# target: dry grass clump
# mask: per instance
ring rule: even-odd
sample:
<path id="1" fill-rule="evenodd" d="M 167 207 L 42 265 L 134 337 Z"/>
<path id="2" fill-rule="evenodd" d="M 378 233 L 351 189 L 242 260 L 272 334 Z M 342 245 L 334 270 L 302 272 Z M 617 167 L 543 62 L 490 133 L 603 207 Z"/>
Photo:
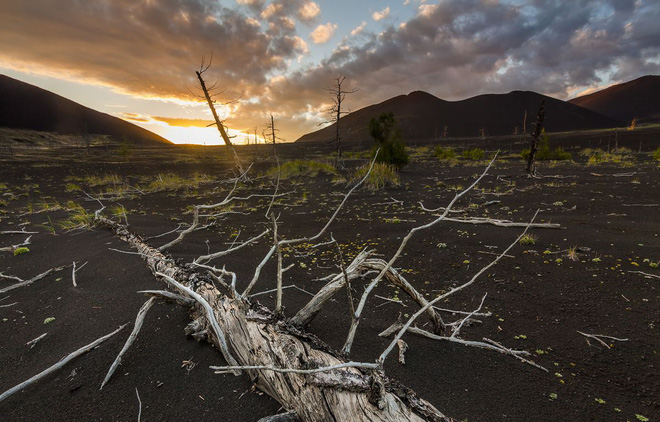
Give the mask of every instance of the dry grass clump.
<path id="1" fill-rule="evenodd" d="M 630 149 L 621 147 L 621 148 L 614 149 L 609 152 L 598 149 L 587 148 L 579 152 L 580 156 L 588 157 L 587 162 L 588 165 L 595 165 L 603 163 L 626 164 L 631 164 L 634 158 Z"/>
<path id="2" fill-rule="evenodd" d="M 371 191 L 377 191 L 383 189 L 388 186 L 400 186 L 400 181 L 398 171 L 396 165 L 375 162 L 372 170 L 364 184 L 365 188 Z M 354 183 L 363 178 L 369 169 L 369 164 L 356 170 L 352 175 L 349 182 Z"/>
<path id="3" fill-rule="evenodd" d="M 188 177 L 183 177 L 174 173 L 167 173 L 165 174 L 159 174 L 156 179 L 149 184 L 146 190 L 154 192 L 163 191 L 198 188 L 200 184 L 212 182 L 210 177 L 204 174 L 196 173 Z"/>
<path id="4" fill-rule="evenodd" d="M 279 170 L 281 179 L 290 179 L 288 178 L 303 176 L 314 177 L 321 173 L 333 175 L 337 175 L 337 170 L 331 165 L 325 162 L 309 160 L 294 160 L 285 162 L 278 167 L 274 166 L 267 171 L 267 176 L 274 178 L 276 178 Z"/>

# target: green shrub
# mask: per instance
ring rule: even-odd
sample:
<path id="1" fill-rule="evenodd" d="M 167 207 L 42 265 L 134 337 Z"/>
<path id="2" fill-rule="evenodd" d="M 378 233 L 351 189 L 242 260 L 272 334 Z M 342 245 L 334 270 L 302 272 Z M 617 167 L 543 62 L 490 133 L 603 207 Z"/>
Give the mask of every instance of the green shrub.
<path id="1" fill-rule="evenodd" d="M 477 148 L 473 148 L 475 149 L 467 150 L 463 151 L 462 156 L 464 158 L 470 160 L 476 161 L 483 160 L 485 156 L 485 152 L 483 149 Z"/>
<path id="2" fill-rule="evenodd" d="M 368 190 L 373 191 L 381 190 L 387 186 L 400 186 L 400 180 L 396 166 L 389 164 L 376 162 L 369 176 L 366 180 L 364 185 Z M 370 165 L 362 166 L 351 176 L 351 183 L 361 180 L 369 169 Z"/>
<path id="3" fill-rule="evenodd" d="M 440 146 L 437 146 L 434 152 L 436 157 L 440 160 L 450 160 L 455 158 L 456 154 L 453 148 L 449 147 L 448 148 L 444 148 Z"/>
<path id="4" fill-rule="evenodd" d="M 658 147 L 653 153 L 653 159 L 659 161 L 660 161 L 660 147 Z"/>
<path id="5" fill-rule="evenodd" d="M 377 157 L 378 162 L 392 165 L 400 169 L 409 163 L 409 157 L 406 151 L 405 145 L 401 138 L 401 133 L 394 117 L 393 113 L 383 113 L 377 118 L 372 118 L 368 124 L 369 133 L 378 144 L 380 151 Z"/>

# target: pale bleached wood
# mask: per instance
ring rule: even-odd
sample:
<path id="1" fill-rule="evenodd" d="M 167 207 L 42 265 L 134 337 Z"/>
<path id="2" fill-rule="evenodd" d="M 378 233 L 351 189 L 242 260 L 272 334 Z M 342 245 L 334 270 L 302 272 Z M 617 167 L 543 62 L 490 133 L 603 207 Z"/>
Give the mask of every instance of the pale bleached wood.
<path id="1" fill-rule="evenodd" d="M 71 353 L 55 364 L 36 375 L 4 392 L 0 396 L 0 402 L 38 381 L 50 374 L 60 369 L 72 360 L 81 355 L 93 349 L 122 330 L 126 324 L 124 324 L 114 331 Z"/>
<path id="2" fill-rule="evenodd" d="M 140 309 L 137 315 L 133 330 L 116 358 L 109 369 L 99 389 L 100 391 L 106 385 L 120 364 L 121 364 L 122 358 L 127 351 L 134 342 L 138 335 L 148 311 L 156 300 L 153 296 L 144 303 L 144 304 Z"/>

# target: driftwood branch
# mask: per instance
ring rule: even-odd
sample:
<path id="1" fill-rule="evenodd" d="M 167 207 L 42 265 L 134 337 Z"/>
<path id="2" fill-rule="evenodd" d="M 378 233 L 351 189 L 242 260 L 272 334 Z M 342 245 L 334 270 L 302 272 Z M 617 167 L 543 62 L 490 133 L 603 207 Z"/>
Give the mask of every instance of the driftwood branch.
<path id="1" fill-rule="evenodd" d="M 608 349 L 611 349 L 611 346 L 606 343 L 603 339 L 610 340 L 612 340 L 622 342 L 628 341 L 630 339 L 624 338 L 619 338 L 605 335 L 597 334 L 588 334 L 580 331 L 576 331 L 580 334 L 586 337 L 587 338 L 587 342 L 590 346 L 591 344 L 588 339 L 590 338 L 595 340 L 604 346 Z"/>
<path id="2" fill-rule="evenodd" d="M 134 327 L 129 337 L 111 366 L 102 383 L 99 389 L 100 391 L 105 386 L 121 363 L 123 355 L 124 355 L 136 339 L 143 324 L 146 314 L 156 300 L 154 297 L 152 297 L 146 301 L 139 311 L 137 315 Z"/>
<path id="3" fill-rule="evenodd" d="M 0 402 L 4 401 L 5 399 L 29 386 L 63 367 L 72 360 L 81 355 L 88 352 L 116 334 L 126 326 L 122 325 L 116 330 L 71 353 L 54 365 L 25 381 L 6 391 L 0 395 Z"/>
<path id="4" fill-rule="evenodd" d="M 55 267 L 48 270 L 35 276 L 28 280 L 22 281 L 13 285 L 0 289 L 0 294 L 13 290 L 17 288 L 28 286 L 39 280 L 40 280 L 55 272 L 63 270 L 67 266 L 58 266 L 60 267 Z M 6 278 L 19 279 L 19 278 L 11 276 L 3 276 Z"/>

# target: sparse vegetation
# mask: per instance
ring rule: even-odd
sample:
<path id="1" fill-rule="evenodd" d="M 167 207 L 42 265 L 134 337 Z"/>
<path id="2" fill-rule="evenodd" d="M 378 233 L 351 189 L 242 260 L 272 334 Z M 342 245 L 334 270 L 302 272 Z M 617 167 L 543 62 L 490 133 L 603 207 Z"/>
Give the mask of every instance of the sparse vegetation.
<path id="1" fill-rule="evenodd" d="M 211 178 L 205 174 L 195 173 L 192 176 L 184 177 L 174 173 L 168 173 L 164 174 L 159 174 L 154 181 L 148 184 L 147 190 L 154 192 L 175 190 L 197 188 L 202 184 L 211 182 Z"/>
<path id="2" fill-rule="evenodd" d="M 544 130 L 539 141 L 539 148 L 536 154 L 535 159 L 538 161 L 553 161 L 572 160 L 572 154 L 563 150 L 564 148 L 558 147 L 553 150 L 551 149 L 549 141 L 549 136 Z M 521 157 L 525 160 L 529 160 L 530 148 L 525 148 L 521 153 Z"/>
<path id="3" fill-rule="evenodd" d="M 283 163 L 279 168 L 281 180 L 302 176 L 314 177 L 321 173 L 333 175 L 338 175 L 337 170 L 332 165 L 325 162 L 309 160 L 294 160 Z M 278 173 L 278 167 L 274 166 L 267 171 L 267 175 L 272 178 L 276 178 Z"/>
<path id="4" fill-rule="evenodd" d="M 86 209 L 79 204 L 70 201 L 67 205 L 67 209 L 71 212 L 68 218 L 59 222 L 60 227 L 65 231 L 69 231 L 79 229 L 89 229 L 93 226 L 94 215 L 86 210 Z"/>
<path id="5" fill-rule="evenodd" d="M 479 148 L 476 148 L 472 149 L 463 151 L 462 156 L 465 159 L 475 161 L 479 161 L 484 159 L 485 155 L 485 151 Z"/>
<path id="6" fill-rule="evenodd" d="M 660 147 L 658 147 L 653 153 L 653 159 L 659 161 L 660 161 Z"/>
<path id="7" fill-rule="evenodd" d="M 537 236 L 533 234 L 526 234 L 520 239 L 519 243 L 522 245 L 534 245 L 538 239 L 538 236 Z"/>
<path id="8" fill-rule="evenodd" d="M 450 160 L 455 158 L 456 154 L 454 149 L 450 147 L 445 148 L 440 146 L 437 146 L 434 151 L 436 157 L 440 160 Z"/>
<path id="9" fill-rule="evenodd" d="M 388 186 L 400 186 L 400 181 L 397 169 L 395 166 L 377 162 L 374 166 L 364 185 L 367 190 L 374 191 L 380 190 Z M 351 176 L 351 184 L 361 179 L 368 172 L 369 167 L 368 165 L 360 168 Z"/>
<path id="10" fill-rule="evenodd" d="M 19 247 L 15 249 L 14 248 L 13 255 L 16 256 L 30 252 L 30 249 L 26 247 Z"/>

